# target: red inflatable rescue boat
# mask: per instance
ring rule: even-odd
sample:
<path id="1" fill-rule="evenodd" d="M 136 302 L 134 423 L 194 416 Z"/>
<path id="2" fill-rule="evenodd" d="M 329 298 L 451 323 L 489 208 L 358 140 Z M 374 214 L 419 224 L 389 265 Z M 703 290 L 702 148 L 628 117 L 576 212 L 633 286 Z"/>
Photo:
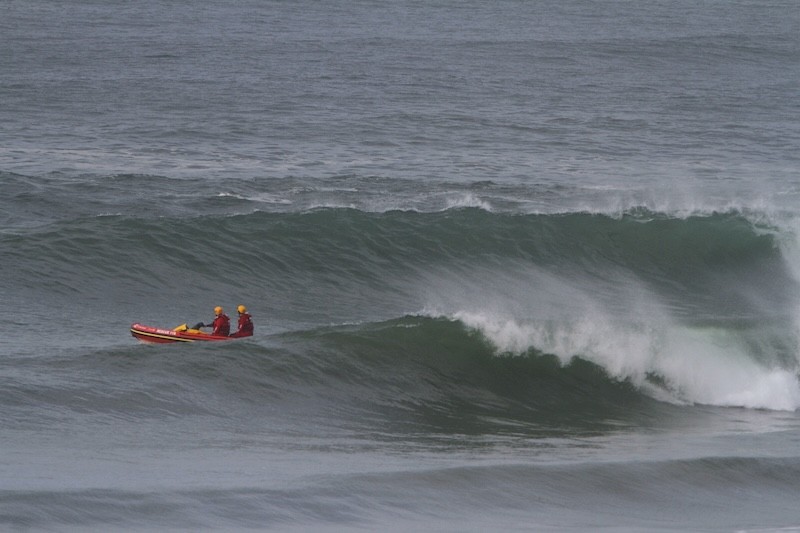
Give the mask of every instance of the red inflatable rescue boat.
<path id="1" fill-rule="evenodd" d="M 225 336 L 217 336 L 205 333 L 196 329 L 189 329 L 184 325 L 178 327 L 174 329 L 168 329 L 152 327 L 135 323 L 131 325 L 130 331 L 133 337 L 143 342 L 150 343 L 167 343 L 184 342 L 207 341 L 220 341 L 233 340 L 233 338 Z"/>

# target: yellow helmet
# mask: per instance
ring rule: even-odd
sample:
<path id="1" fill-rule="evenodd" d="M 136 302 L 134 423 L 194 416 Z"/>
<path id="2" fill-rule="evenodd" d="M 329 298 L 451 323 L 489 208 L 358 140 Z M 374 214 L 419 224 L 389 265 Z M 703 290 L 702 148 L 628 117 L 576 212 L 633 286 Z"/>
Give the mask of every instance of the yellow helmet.
<path id="1" fill-rule="evenodd" d="M 215 315 L 219 315 L 222 314 L 223 310 L 223 308 L 219 306 L 218 306 L 214 308 L 214 311 Z"/>
<path id="2" fill-rule="evenodd" d="M 247 310 L 245 306 L 243 305 L 239 305 L 237 309 L 239 314 L 246 313 Z"/>

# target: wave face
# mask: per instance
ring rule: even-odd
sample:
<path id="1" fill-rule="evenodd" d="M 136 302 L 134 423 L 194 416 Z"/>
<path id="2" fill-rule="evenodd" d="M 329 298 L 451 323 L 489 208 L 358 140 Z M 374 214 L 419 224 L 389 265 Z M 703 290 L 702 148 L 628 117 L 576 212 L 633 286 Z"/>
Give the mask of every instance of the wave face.
<path id="1" fill-rule="evenodd" d="M 77 307 L 77 315 L 101 313 L 110 317 L 93 338 L 115 339 L 131 320 L 166 325 L 204 319 L 184 316 L 188 309 L 204 316 L 212 300 L 246 301 L 257 318 L 259 334 L 290 335 L 287 346 L 298 356 L 306 351 L 336 352 L 342 361 L 385 361 L 387 366 L 363 372 L 362 380 L 396 379 L 410 356 L 461 366 L 477 353 L 488 358 L 468 370 L 461 383 L 455 378 L 437 387 L 447 390 L 462 386 L 493 394 L 506 389 L 519 391 L 501 404 L 539 411 L 551 396 L 535 391 L 550 390 L 562 405 L 569 405 L 574 391 L 564 383 L 585 382 L 599 391 L 588 395 L 601 406 L 632 393 L 674 404 L 701 404 L 793 410 L 800 406 L 795 265 L 793 233 L 758 212 L 738 210 L 676 215 L 637 207 L 618 213 L 566 212 L 540 213 L 499 212 L 483 207 L 453 207 L 435 211 L 393 210 L 374 212 L 344 207 L 202 215 L 134 216 L 132 206 L 120 201 L 122 214 L 76 213 L 33 226 L 22 222 L 0 234 L 0 252 L 11 267 L 3 283 L 10 302 L 19 306 L 35 300 L 34 316 Z M 250 199 L 208 196 L 205 201 L 252 207 Z M 319 325 L 349 324 L 322 334 Z M 481 410 L 464 395 L 455 402 Z M 413 384 L 425 370 L 418 368 L 407 380 Z"/>

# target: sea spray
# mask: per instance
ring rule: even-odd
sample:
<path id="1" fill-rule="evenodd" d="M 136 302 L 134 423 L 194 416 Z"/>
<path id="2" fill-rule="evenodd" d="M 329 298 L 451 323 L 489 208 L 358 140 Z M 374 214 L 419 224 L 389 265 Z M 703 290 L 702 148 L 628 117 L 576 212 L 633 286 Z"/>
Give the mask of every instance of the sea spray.
<path id="1" fill-rule="evenodd" d="M 526 323 L 514 319 L 469 312 L 456 312 L 453 317 L 486 337 L 500 354 L 535 356 L 539 353 L 556 355 L 562 364 L 568 364 L 577 357 L 599 365 L 612 378 L 630 382 L 657 399 L 675 402 L 781 410 L 794 410 L 800 407 L 800 385 L 794 368 L 777 368 L 757 359 L 757 354 L 749 353 L 747 343 L 733 330 L 721 328 L 692 328 L 659 320 L 655 323 L 614 321 L 599 314 L 589 315 L 573 321 Z"/>

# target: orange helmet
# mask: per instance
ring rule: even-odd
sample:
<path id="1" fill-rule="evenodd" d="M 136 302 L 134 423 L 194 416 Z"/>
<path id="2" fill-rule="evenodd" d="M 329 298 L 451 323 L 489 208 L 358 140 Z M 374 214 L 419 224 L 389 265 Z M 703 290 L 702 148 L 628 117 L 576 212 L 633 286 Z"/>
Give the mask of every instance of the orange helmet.
<path id="1" fill-rule="evenodd" d="M 223 308 L 219 306 L 218 306 L 214 308 L 214 311 L 215 315 L 219 315 L 223 313 Z"/>
<path id="2" fill-rule="evenodd" d="M 237 309 L 238 313 L 242 314 L 247 312 L 247 310 L 245 306 L 243 305 L 239 305 Z"/>

